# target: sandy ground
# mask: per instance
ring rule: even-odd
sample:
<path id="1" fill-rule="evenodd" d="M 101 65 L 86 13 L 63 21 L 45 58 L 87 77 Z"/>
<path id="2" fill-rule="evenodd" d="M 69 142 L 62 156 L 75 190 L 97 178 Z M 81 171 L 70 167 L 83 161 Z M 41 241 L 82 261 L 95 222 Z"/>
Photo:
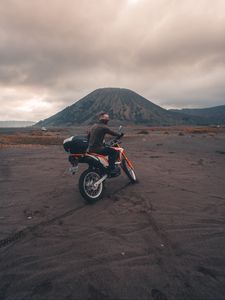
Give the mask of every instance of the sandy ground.
<path id="1" fill-rule="evenodd" d="M 167 134 L 153 132 L 124 139 L 124 145 L 130 158 L 134 161 L 139 180 L 139 184 L 131 185 L 125 175 L 107 182 L 104 199 L 93 205 L 86 205 L 79 193 L 77 184 L 79 175 L 71 176 L 68 171 L 67 155 L 61 146 L 29 146 L 4 148 L 0 150 L 0 300 L 56 300 L 76 300 L 80 299 L 95 300 L 139 299 L 168 300 L 178 299 L 209 300 L 225 299 L 225 140 L 225 133 L 212 135 L 204 134 L 188 134 L 180 135 L 176 132 Z"/>

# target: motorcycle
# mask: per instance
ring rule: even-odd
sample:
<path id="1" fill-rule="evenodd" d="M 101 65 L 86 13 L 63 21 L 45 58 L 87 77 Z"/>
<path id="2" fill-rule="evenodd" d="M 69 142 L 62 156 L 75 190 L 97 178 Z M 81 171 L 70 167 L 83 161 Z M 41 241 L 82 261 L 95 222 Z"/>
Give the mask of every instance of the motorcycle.
<path id="1" fill-rule="evenodd" d="M 68 159 L 72 166 L 70 169 L 71 173 L 74 174 L 78 172 L 78 164 L 88 164 L 88 168 L 80 175 L 79 182 L 79 190 L 84 199 L 89 203 L 93 203 L 102 197 L 104 189 L 104 184 L 106 180 L 112 178 L 112 177 L 108 171 L 109 162 L 108 164 L 108 157 L 99 154 L 86 152 L 88 144 L 88 141 L 86 137 L 71 137 L 71 138 L 64 140 L 63 144 L 66 151 L 71 153 Z M 113 178 L 121 175 L 121 169 L 125 172 L 131 183 L 136 183 L 137 179 L 132 162 L 128 158 L 126 154 L 124 149 L 120 145 L 120 139 L 115 138 L 105 145 L 113 148 L 118 151 L 118 158 L 115 164 L 116 164 L 118 172 L 114 174 Z M 122 126 L 119 127 L 119 133 L 122 129 Z"/>

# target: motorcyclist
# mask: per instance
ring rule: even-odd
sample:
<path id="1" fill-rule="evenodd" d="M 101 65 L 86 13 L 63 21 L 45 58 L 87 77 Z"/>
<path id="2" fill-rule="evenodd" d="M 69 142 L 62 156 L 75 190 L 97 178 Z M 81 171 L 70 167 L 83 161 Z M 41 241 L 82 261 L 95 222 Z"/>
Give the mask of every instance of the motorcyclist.
<path id="1" fill-rule="evenodd" d="M 112 176 L 116 175 L 118 171 L 119 170 L 115 167 L 115 163 L 118 157 L 118 151 L 109 146 L 104 145 L 104 138 L 106 134 L 120 138 L 124 135 L 121 133 L 115 132 L 110 129 L 107 125 L 109 121 L 109 114 L 106 112 L 101 112 L 99 115 L 99 122 L 95 124 L 91 127 L 89 132 L 88 135 L 88 139 L 89 143 L 87 152 L 91 153 L 95 153 L 103 155 L 108 156 L 109 165 L 108 169 L 108 173 Z"/>

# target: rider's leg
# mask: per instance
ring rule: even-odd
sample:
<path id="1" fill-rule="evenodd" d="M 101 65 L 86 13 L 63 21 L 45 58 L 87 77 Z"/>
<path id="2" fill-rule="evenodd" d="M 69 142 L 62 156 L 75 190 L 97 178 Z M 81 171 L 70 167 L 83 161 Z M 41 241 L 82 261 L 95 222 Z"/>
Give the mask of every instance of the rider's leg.
<path id="1" fill-rule="evenodd" d="M 118 157 L 118 151 L 112 148 L 108 148 L 109 165 L 109 167 L 110 171 L 111 170 L 115 169 L 115 163 Z"/>
<path id="2" fill-rule="evenodd" d="M 115 163 L 117 159 L 119 154 L 118 151 L 112 148 L 108 147 L 104 147 L 104 148 L 99 149 L 94 152 L 102 155 L 108 156 L 109 165 L 109 169 L 110 171 L 115 169 Z"/>

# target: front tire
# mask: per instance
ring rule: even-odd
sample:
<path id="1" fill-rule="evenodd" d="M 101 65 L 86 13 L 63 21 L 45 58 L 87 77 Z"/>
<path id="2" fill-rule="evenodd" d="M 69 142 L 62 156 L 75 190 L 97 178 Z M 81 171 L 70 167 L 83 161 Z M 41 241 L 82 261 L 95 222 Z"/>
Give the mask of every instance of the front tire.
<path id="1" fill-rule="evenodd" d="M 122 165 L 121 163 L 122 168 L 127 176 L 133 184 L 137 182 L 137 179 L 134 169 L 130 167 L 125 159 L 123 159 L 122 161 Z"/>
<path id="2" fill-rule="evenodd" d="M 104 188 L 104 184 L 103 182 L 101 183 L 96 187 L 94 185 L 101 177 L 100 173 L 98 171 L 90 169 L 86 169 L 81 175 L 79 181 L 79 189 L 81 194 L 86 201 L 91 204 L 94 203 L 101 198 L 102 198 Z"/>

